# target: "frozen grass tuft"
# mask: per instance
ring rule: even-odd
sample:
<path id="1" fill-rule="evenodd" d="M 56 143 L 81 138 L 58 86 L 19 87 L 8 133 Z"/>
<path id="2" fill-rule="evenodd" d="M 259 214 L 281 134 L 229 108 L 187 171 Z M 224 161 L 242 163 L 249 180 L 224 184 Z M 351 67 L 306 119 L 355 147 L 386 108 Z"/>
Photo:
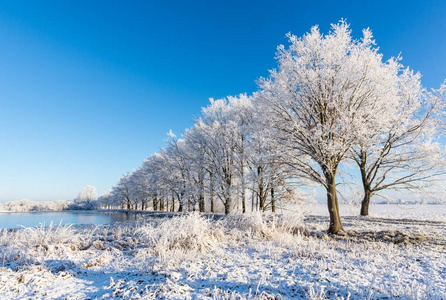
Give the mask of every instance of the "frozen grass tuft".
<path id="1" fill-rule="evenodd" d="M 21 230 L 17 231 L 16 238 L 23 246 L 30 248 L 38 248 L 40 247 L 48 251 L 50 246 L 57 245 L 65 245 L 74 243 L 75 244 L 79 243 L 81 240 L 80 236 L 74 230 L 71 225 L 55 225 L 51 222 L 50 225 L 46 227 L 44 223 L 37 227 L 28 227 Z"/>
<path id="2" fill-rule="evenodd" d="M 184 215 L 166 220 L 156 227 L 147 224 L 138 229 L 136 233 L 140 235 L 144 241 L 149 244 L 157 255 L 162 257 L 169 253 L 206 253 L 216 249 L 217 243 L 224 240 L 224 233 L 222 229 L 217 223 L 210 220 L 197 213 L 189 213 Z"/>
<path id="3" fill-rule="evenodd" d="M 272 240 L 287 243 L 285 242 L 290 241 L 290 236 L 298 236 L 307 235 L 308 233 L 303 224 L 303 221 L 300 215 L 291 212 L 287 212 L 280 214 L 254 212 L 245 214 L 236 213 L 228 215 L 222 222 L 222 227 L 228 229 L 232 239 L 239 241 L 246 241 L 247 239 L 268 240 Z M 292 241 L 295 238 L 291 238 Z"/>
<path id="4" fill-rule="evenodd" d="M 75 230 L 71 225 L 55 225 L 51 222 L 48 227 L 42 224 L 36 227 L 28 227 L 17 230 L 2 230 L 0 234 L 1 254 L 1 265 L 4 267 L 8 266 L 12 268 L 17 268 L 23 265 L 27 265 L 35 263 L 39 263 L 44 260 L 47 256 L 59 254 L 63 252 L 76 250 L 86 248 L 92 235 L 92 231 L 85 231 L 82 235 Z"/>

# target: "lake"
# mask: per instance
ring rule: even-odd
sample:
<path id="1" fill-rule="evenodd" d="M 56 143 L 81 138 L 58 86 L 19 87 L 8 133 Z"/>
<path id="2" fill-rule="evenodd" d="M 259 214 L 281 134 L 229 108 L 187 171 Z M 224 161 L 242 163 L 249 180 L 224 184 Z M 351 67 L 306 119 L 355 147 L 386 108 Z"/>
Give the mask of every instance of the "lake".
<path id="1" fill-rule="evenodd" d="M 110 224 L 112 223 L 136 219 L 136 214 L 131 213 L 119 212 L 89 211 L 56 211 L 52 212 L 0 212 L 0 228 L 10 228 L 33 227 L 38 226 L 41 224 L 48 226 L 51 222 L 56 225 L 60 224 L 71 224 L 75 225 L 82 224 L 93 224 L 97 225 L 102 224 Z"/>

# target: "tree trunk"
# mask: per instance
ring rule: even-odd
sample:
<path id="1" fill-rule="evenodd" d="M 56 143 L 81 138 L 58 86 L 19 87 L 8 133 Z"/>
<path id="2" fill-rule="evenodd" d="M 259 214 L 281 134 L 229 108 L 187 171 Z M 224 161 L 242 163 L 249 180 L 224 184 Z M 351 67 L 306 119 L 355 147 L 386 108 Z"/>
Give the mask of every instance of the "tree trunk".
<path id="1" fill-rule="evenodd" d="M 225 201 L 224 205 L 225 209 L 225 214 L 229 214 L 231 212 L 232 206 L 231 188 L 232 184 L 232 176 L 228 170 L 226 168 L 224 171 L 225 191 L 224 189 L 225 197 Z"/>
<path id="2" fill-rule="evenodd" d="M 257 192 L 256 195 L 256 211 L 259 211 L 259 196 Z"/>
<path id="3" fill-rule="evenodd" d="M 158 210 L 158 200 L 155 196 L 153 199 L 153 210 L 156 210 L 154 211 Z"/>
<path id="4" fill-rule="evenodd" d="M 251 211 L 254 212 L 255 206 L 255 194 L 254 189 L 253 187 L 251 194 Z"/>
<path id="5" fill-rule="evenodd" d="M 224 202 L 225 214 L 229 214 L 231 212 L 232 206 L 232 200 L 231 196 L 230 191 L 228 188 L 225 192 L 225 200 Z M 230 188 L 230 185 L 229 186 Z"/>
<path id="6" fill-rule="evenodd" d="M 209 175 L 209 191 L 210 201 L 211 209 L 211 213 L 214 213 L 214 177 L 213 172 L 210 172 Z"/>
<path id="7" fill-rule="evenodd" d="M 205 205 L 204 196 L 202 193 L 199 197 L 199 211 L 203 213 L 205 212 Z"/>
<path id="8" fill-rule="evenodd" d="M 229 214 L 230 212 L 231 206 L 230 208 L 231 204 L 231 200 L 230 197 L 227 197 L 224 204 L 225 212 L 225 214 Z"/>
<path id="9" fill-rule="evenodd" d="M 171 208 L 171 212 L 175 212 L 175 198 L 173 195 L 171 199 L 172 201 Z"/>
<path id="10" fill-rule="evenodd" d="M 183 205 L 181 197 L 178 195 L 179 207 L 178 212 L 183 212 Z"/>
<path id="11" fill-rule="evenodd" d="M 259 166 L 257 170 L 259 178 L 259 196 L 260 204 L 259 202 L 260 209 L 261 211 L 265 211 L 265 206 L 266 202 L 267 194 L 268 193 L 267 188 L 264 187 L 263 172 L 263 170 L 261 166 Z"/>
<path id="12" fill-rule="evenodd" d="M 364 190 L 364 197 L 361 203 L 361 208 L 360 215 L 363 216 L 368 216 L 369 214 L 369 206 L 372 194 L 373 193 L 369 190 Z"/>
<path id="13" fill-rule="evenodd" d="M 159 201 L 159 207 L 160 211 L 164 211 L 164 200 L 162 197 Z"/>
<path id="14" fill-rule="evenodd" d="M 330 218 L 330 223 L 328 231 L 329 234 L 339 234 L 345 232 L 342 226 L 340 217 L 339 212 L 339 208 L 335 180 L 335 176 L 328 176 L 327 181 L 327 202 Z"/>
<path id="15" fill-rule="evenodd" d="M 272 186 L 271 191 L 271 200 L 272 212 L 275 213 L 276 211 L 275 199 L 274 194 L 274 189 Z"/>
<path id="16" fill-rule="evenodd" d="M 242 192 L 242 213 L 246 213 L 246 204 L 245 195 L 245 191 L 243 187 Z"/>
<path id="17" fill-rule="evenodd" d="M 202 172 L 200 172 L 200 176 L 199 183 L 200 187 L 199 188 L 199 197 L 198 201 L 199 207 L 199 211 L 203 213 L 205 212 L 205 206 L 204 189 L 205 189 L 204 184 L 204 173 Z"/>
<path id="18" fill-rule="evenodd" d="M 364 197 L 361 203 L 361 207 L 360 214 L 362 216 L 368 216 L 369 214 L 369 206 L 371 198 L 373 194 L 371 190 L 371 185 L 368 177 L 367 174 L 366 168 L 367 158 L 366 152 L 362 151 L 360 154 L 360 158 L 359 163 L 357 160 L 360 170 L 362 183 L 363 185 Z"/>
<path id="19" fill-rule="evenodd" d="M 242 207 L 242 213 L 246 213 L 246 197 L 245 186 L 244 169 L 244 165 L 242 161 L 241 168 L 241 189 Z"/>
<path id="20" fill-rule="evenodd" d="M 266 210 L 266 203 L 268 191 L 262 187 L 262 190 L 260 192 L 260 198 L 259 196 L 260 204 L 259 203 L 261 212 Z"/>

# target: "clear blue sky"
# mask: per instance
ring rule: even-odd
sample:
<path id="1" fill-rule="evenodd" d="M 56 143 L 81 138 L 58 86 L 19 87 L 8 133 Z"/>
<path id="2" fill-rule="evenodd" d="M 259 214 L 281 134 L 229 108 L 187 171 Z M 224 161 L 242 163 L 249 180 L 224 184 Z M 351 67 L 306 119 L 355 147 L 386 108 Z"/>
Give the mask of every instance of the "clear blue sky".
<path id="1" fill-rule="evenodd" d="M 122 174 L 140 166 L 144 158 L 161 148 L 169 128 L 178 134 L 190 126 L 210 97 L 218 98 L 244 92 L 251 93 L 256 89 L 255 80 L 275 66 L 274 57 L 277 45 L 287 41 L 284 37 L 287 32 L 300 36 L 317 23 L 325 33 L 331 24 L 344 17 L 352 25 L 354 36 L 359 36 L 362 28 L 370 26 L 385 58 L 402 53 L 404 64 L 423 74 L 423 83 L 429 87 L 438 87 L 446 76 L 446 1 L 170 1 L 11 1 L 0 1 L 0 202 L 26 198 L 38 200 L 73 199 L 84 185 L 95 185 L 101 194 L 115 184 Z"/>

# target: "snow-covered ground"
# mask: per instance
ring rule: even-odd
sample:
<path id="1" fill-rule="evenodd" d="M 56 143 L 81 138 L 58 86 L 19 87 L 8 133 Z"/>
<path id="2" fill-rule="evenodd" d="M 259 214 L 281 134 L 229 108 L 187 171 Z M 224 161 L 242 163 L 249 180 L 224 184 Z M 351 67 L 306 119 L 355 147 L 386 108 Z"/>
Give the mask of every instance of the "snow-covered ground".
<path id="1" fill-rule="evenodd" d="M 433 220 L 446 222 L 446 205 L 426 204 L 409 205 L 387 204 L 377 204 L 372 206 L 371 204 L 369 212 L 371 217 L 384 218 L 403 219 L 426 220 Z M 313 215 L 328 216 L 327 204 L 312 204 L 305 206 L 305 215 Z M 358 216 L 360 209 L 358 205 L 343 204 L 340 207 L 341 216 Z"/>
<path id="2" fill-rule="evenodd" d="M 357 217 L 355 213 L 347 212 L 348 207 L 342 207 L 344 228 L 350 233 L 346 236 L 332 237 L 323 234 L 328 225 L 324 205 L 283 209 L 283 215 L 259 214 L 233 215 L 217 220 L 211 220 L 197 214 L 160 218 L 149 214 L 143 215 L 139 221 L 112 225 L 69 227 L 29 228 L 13 231 L 3 230 L 0 234 L 0 299 L 166 299 L 323 299 L 327 298 L 374 299 L 446 299 L 446 206 L 421 206 L 411 210 L 403 207 L 382 205 L 371 207 L 372 217 Z"/>

